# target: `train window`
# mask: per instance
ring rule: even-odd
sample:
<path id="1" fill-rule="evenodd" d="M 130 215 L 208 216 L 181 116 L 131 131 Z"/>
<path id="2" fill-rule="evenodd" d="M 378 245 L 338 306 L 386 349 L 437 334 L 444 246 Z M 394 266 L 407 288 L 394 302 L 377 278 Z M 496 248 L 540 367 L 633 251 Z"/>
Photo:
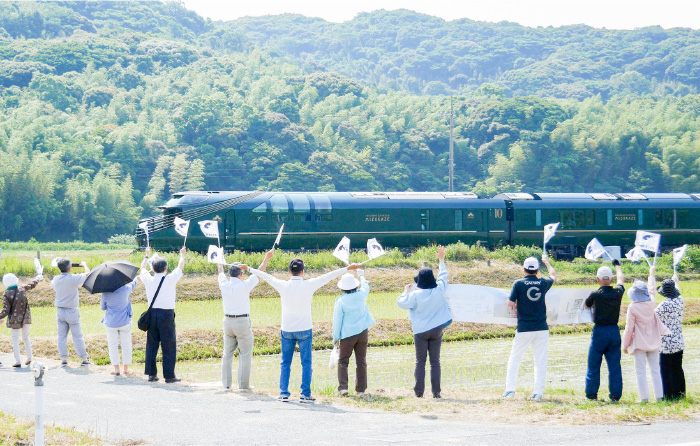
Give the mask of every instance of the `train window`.
<path id="1" fill-rule="evenodd" d="M 316 221 L 332 221 L 333 219 L 333 215 L 329 213 L 324 213 L 326 214 L 316 214 Z"/>
<path id="2" fill-rule="evenodd" d="M 262 203 L 256 207 L 251 211 L 254 213 L 264 213 L 266 212 L 268 207 L 266 202 L 264 203 Z"/>
<path id="3" fill-rule="evenodd" d="M 299 214 L 295 213 L 294 216 L 294 221 L 297 222 L 310 222 L 311 220 L 311 214 L 307 213 L 308 214 Z"/>
<path id="4" fill-rule="evenodd" d="M 293 213 L 306 213 L 310 212 L 310 203 L 308 197 L 304 194 L 287 194 L 292 203 Z"/>
<path id="5" fill-rule="evenodd" d="M 426 232 L 429 228 L 429 210 L 425 209 L 421 211 L 420 216 L 420 220 L 421 230 Z"/>
<path id="6" fill-rule="evenodd" d="M 644 225 L 643 216 L 643 210 L 639 209 L 641 210 L 638 210 L 638 223 L 641 227 L 642 226 Z"/>
<path id="7" fill-rule="evenodd" d="M 455 221 L 455 230 L 460 231 L 461 231 L 463 227 L 462 223 L 463 213 L 462 215 L 462 210 L 456 210 L 454 211 Z"/>
<path id="8" fill-rule="evenodd" d="M 655 224 L 658 226 L 662 226 L 663 224 L 663 211 L 659 209 L 658 208 L 655 212 Z"/>
<path id="9" fill-rule="evenodd" d="M 607 212 L 607 222 L 608 226 L 612 226 L 613 224 L 613 211 L 610 209 L 608 209 Z"/>
<path id="10" fill-rule="evenodd" d="M 536 216 L 535 214 L 536 220 L 536 226 L 542 226 L 542 211 L 540 210 L 536 210 Z"/>
<path id="11" fill-rule="evenodd" d="M 164 206 L 168 207 L 197 204 L 201 203 L 205 201 L 209 198 L 209 194 L 189 194 L 179 195 L 174 195 Z"/>
<path id="12" fill-rule="evenodd" d="M 273 213 L 286 213 L 289 209 L 287 200 L 284 194 L 275 194 L 271 196 L 270 201 L 271 209 Z"/>
<path id="13" fill-rule="evenodd" d="M 272 221 L 275 222 L 284 222 L 289 221 L 289 214 L 285 213 L 274 213 L 276 214 L 272 214 Z"/>
<path id="14" fill-rule="evenodd" d="M 327 195 L 323 194 L 310 194 L 311 197 L 314 203 L 315 208 L 317 212 L 326 213 L 331 212 L 332 206 L 330 201 Z"/>
<path id="15" fill-rule="evenodd" d="M 675 228 L 676 226 L 676 214 L 675 210 L 665 210 L 663 211 L 664 219 L 664 226 L 667 228 Z"/>
<path id="16" fill-rule="evenodd" d="M 259 205 L 253 209 L 248 220 L 252 223 L 260 223 L 267 222 L 267 213 L 268 206 L 266 202 Z"/>
<path id="17" fill-rule="evenodd" d="M 594 210 L 563 210 L 559 212 L 559 220 L 561 223 L 562 229 L 582 229 L 595 224 L 595 214 Z"/>
<path id="18" fill-rule="evenodd" d="M 677 210 L 676 213 L 676 228 L 688 228 L 690 225 L 690 214 L 689 210 Z"/>

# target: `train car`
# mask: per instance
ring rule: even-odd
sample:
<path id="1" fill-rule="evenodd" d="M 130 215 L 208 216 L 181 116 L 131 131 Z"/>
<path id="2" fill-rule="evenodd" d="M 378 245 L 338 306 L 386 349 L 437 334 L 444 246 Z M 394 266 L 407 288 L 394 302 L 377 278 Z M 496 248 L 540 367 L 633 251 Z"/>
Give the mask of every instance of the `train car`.
<path id="1" fill-rule="evenodd" d="M 236 249 L 256 251 L 270 248 L 281 225 L 285 227 L 280 248 L 294 250 L 313 250 L 334 248 L 343 235 L 354 241 L 353 246 L 363 246 L 368 238 L 376 238 L 387 247 L 409 248 L 435 243 L 454 243 L 459 241 L 469 244 L 479 243 L 490 246 L 506 243 L 506 205 L 504 200 L 479 199 L 475 194 L 464 192 L 443 193 L 383 192 L 184 192 L 176 194 L 161 208 L 163 215 L 142 220 L 148 225 L 151 246 L 160 250 L 176 250 L 182 246 L 183 240 L 174 230 L 173 221 L 176 216 L 191 221 L 187 242 L 189 249 L 203 252 L 217 241 L 202 235 L 197 221 L 214 220 L 219 223 L 220 243 L 228 252 Z M 139 229 L 136 237 L 141 248 L 146 245 L 145 232 Z"/>
<path id="2" fill-rule="evenodd" d="M 542 245 L 543 225 L 560 222 L 558 234 L 548 245 L 557 257 L 573 257 L 582 255 L 584 247 L 595 236 L 605 245 L 621 246 L 623 251 L 633 246 L 637 229 L 662 233 L 662 245 L 668 247 L 700 243 L 700 194 L 664 193 L 505 193 L 493 197 L 505 201 L 508 225 L 507 238 L 509 244 L 532 245 Z"/>

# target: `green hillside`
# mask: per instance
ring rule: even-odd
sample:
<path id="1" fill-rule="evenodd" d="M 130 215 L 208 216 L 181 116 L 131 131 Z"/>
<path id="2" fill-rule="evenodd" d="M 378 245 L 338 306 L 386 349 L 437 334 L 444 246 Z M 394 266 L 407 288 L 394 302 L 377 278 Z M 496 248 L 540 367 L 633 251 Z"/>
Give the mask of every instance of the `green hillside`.
<path id="1" fill-rule="evenodd" d="M 512 24 L 443 21 L 403 11 L 365 14 L 341 26 L 291 15 L 222 23 L 205 20 L 175 3 L 143 2 L 0 2 L 0 215 L 0 240 L 104 240 L 116 233 L 132 232 L 140 215 L 151 216 L 170 193 L 186 189 L 235 190 L 446 190 L 447 182 L 448 126 L 442 113 L 450 107 L 447 95 L 417 93 L 455 92 L 456 188 L 488 195 L 505 190 L 574 191 L 700 191 L 698 175 L 700 96 L 696 95 L 696 30 L 605 31 L 584 27 L 531 29 Z M 479 54 L 497 54 L 495 44 L 524 55 L 523 41 L 539 42 L 530 49 L 529 75 L 521 78 L 522 88 L 505 81 L 518 70 L 484 62 Z M 577 78 L 543 77 L 539 70 L 550 72 L 554 55 L 573 57 L 581 56 Z M 417 51 L 429 46 L 446 64 L 419 71 Z M 629 65 L 653 55 L 666 64 L 654 72 L 628 70 Z M 478 70 L 452 68 L 451 53 L 481 66 Z M 455 87 L 449 79 L 461 74 L 470 79 Z M 391 59 L 402 63 L 382 68 L 377 63 Z M 476 53 L 458 53 L 456 47 L 472 47 Z M 435 81 L 448 86 L 425 91 Z M 553 91 L 582 91 L 586 94 L 557 94 Z M 465 34 L 451 32 L 464 22 Z M 558 62 L 570 71 L 575 64 Z"/>

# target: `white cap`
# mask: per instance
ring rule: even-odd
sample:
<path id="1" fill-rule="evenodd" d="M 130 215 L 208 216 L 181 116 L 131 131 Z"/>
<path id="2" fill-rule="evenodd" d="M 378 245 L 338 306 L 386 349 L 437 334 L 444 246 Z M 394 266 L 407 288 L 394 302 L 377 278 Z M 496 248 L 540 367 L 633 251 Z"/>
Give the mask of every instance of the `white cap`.
<path id="1" fill-rule="evenodd" d="M 341 290 L 347 291 L 352 290 L 358 287 L 361 283 L 351 273 L 347 273 L 342 276 L 337 285 Z"/>
<path id="2" fill-rule="evenodd" d="M 613 273 L 610 267 L 606 266 L 601 266 L 597 271 L 597 278 L 601 280 L 611 280 L 613 277 Z"/>
<path id="3" fill-rule="evenodd" d="M 9 287 L 11 286 L 18 285 L 18 280 L 17 276 L 11 273 L 8 273 L 3 276 L 2 282 L 5 287 Z"/>
<path id="4" fill-rule="evenodd" d="M 540 265 L 537 259 L 533 257 L 529 257 L 524 261 L 523 266 L 525 270 L 531 271 L 535 271 L 539 270 Z"/>

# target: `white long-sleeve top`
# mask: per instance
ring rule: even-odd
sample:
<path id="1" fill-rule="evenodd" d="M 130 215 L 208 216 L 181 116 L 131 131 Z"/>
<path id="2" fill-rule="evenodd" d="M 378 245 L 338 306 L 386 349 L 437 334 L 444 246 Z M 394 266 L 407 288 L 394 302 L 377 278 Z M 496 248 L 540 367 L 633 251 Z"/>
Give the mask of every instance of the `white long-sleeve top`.
<path id="1" fill-rule="evenodd" d="M 294 332 L 304 331 L 312 329 L 312 299 L 315 292 L 332 280 L 347 272 L 347 268 L 342 268 L 312 279 L 305 280 L 301 277 L 297 276 L 291 276 L 289 280 L 281 280 L 259 270 L 251 268 L 250 273 L 266 281 L 280 294 L 282 314 L 281 331 Z"/>

